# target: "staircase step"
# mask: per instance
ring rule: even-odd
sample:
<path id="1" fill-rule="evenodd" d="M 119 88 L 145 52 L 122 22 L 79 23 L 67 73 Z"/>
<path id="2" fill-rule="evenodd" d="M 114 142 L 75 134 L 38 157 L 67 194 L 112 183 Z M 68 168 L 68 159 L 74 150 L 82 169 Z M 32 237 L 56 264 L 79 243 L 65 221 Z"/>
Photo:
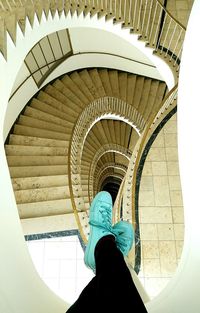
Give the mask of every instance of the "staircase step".
<path id="1" fill-rule="evenodd" d="M 136 80 L 137 76 L 135 75 L 130 75 L 130 73 L 127 77 L 127 89 L 126 100 L 127 98 L 126 102 L 130 104 L 133 104 L 134 107 L 133 99 L 134 97 L 135 90 Z"/>
<path id="2" fill-rule="evenodd" d="M 34 105 L 33 106 L 31 102 L 31 106 L 35 107 L 43 111 L 51 114 L 64 119 L 72 123 L 76 120 L 77 116 L 77 113 L 72 109 L 51 96 L 51 95 L 48 94 L 42 91 L 41 90 L 37 98 L 38 99 L 33 99 L 34 103 Z"/>
<path id="3" fill-rule="evenodd" d="M 153 107 L 155 102 L 156 102 L 156 98 L 159 86 L 159 81 L 153 80 L 151 84 L 151 88 L 148 101 L 148 105 L 144 108 L 143 115 L 144 119 L 146 120 L 151 113 Z"/>
<path id="4" fill-rule="evenodd" d="M 77 95 L 77 96 L 80 100 L 80 101 L 86 105 L 87 105 L 89 101 L 88 100 L 88 99 L 83 92 L 79 89 L 77 84 L 72 80 L 70 76 L 66 75 L 60 80 L 72 91 L 70 92 L 72 92 Z"/>
<path id="5" fill-rule="evenodd" d="M 11 178 L 33 177 L 46 176 L 61 175 L 68 174 L 68 167 L 65 165 L 54 165 L 48 166 L 50 165 L 46 165 L 44 166 L 29 166 L 11 167 L 9 168 L 10 172 Z"/>
<path id="6" fill-rule="evenodd" d="M 9 156 L 32 156 L 34 159 L 34 156 L 64 156 L 66 157 L 68 153 L 68 148 L 62 147 L 54 147 L 34 146 L 16 145 L 12 145 L 10 144 L 5 146 L 6 155 Z"/>
<path id="7" fill-rule="evenodd" d="M 48 130 L 40 129 L 26 126 L 15 124 L 13 132 L 14 134 L 19 135 L 29 136 L 46 138 L 51 139 L 66 140 L 64 141 L 70 140 L 70 135 L 68 134 L 60 133 Z"/>
<path id="8" fill-rule="evenodd" d="M 45 89 L 45 93 L 49 94 L 52 97 L 64 105 L 66 109 L 66 113 L 68 113 L 72 111 L 77 112 L 81 112 L 81 108 L 77 104 L 73 102 L 66 96 L 56 88 L 53 86 L 49 84 Z"/>
<path id="9" fill-rule="evenodd" d="M 79 75 L 84 82 L 87 86 L 88 89 L 90 93 L 92 98 L 95 99 L 99 98 L 100 96 L 100 95 L 97 89 L 96 88 L 95 84 L 93 83 L 93 79 L 92 81 L 90 74 L 89 76 L 89 71 L 85 69 L 85 70 L 80 71 L 79 74 Z"/>
<path id="10" fill-rule="evenodd" d="M 99 97 L 105 97 L 106 95 L 102 82 L 100 77 L 99 72 L 97 69 L 90 69 L 92 70 L 88 70 L 90 71 L 88 72 L 99 95 Z"/>
<path id="11" fill-rule="evenodd" d="M 119 84 L 119 96 L 122 100 L 126 102 L 127 86 L 127 73 L 125 72 L 121 72 L 118 74 Z"/>
<path id="12" fill-rule="evenodd" d="M 133 104 L 134 108 L 137 109 L 138 109 L 141 99 L 144 86 L 144 81 L 145 81 L 144 77 L 140 76 L 138 76 L 136 80 L 135 91 L 132 104 Z"/>
<path id="13" fill-rule="evenodd" d="M 71 132 L 71 128 L 66 128 L 62 126 L 52 123 L 44 121 L 34 118 L 27 116 L 21 114 L 17 122 L 18 125 L 22 125 L 35 128 L 47 130 L 58 132 L 66 134 L 67 132 L 68 134 Z"/>
<path id="14" fill-rule="evenodd" d="M 69 141 L 64 140 L 60 140 L 44 138 L 28 136 L 19 135 L 11 134 L 9 137 L 9 145 L 35 146 L 52 147 L 61 147 L 68 148 L 69 144 Z"/>
<path id="15" fill-rule="evenodd" d="M 69 191 L 69 187 L 67 186 L 61 186 L 57 187 L 53 186 L 55 187 L 40 188 L 24 190 L 16 190 L 15 192 L 15 196 L 17 204 L 28 203 L 45 201 L 62 199 L 71 197 L 70 196 Z"/>
<path id="16" fill-rule="evenodd" d="M 89 90 L 87 85 L 81 77 L 79 73 L 75 71 L 76 72 L 73 72 L 70 76 L 73 81 L 78 87 L 82 92 L 88 100 L 88 102 L 90 102 L 94 100 L 94 98 L 91 93 L 90 90 Z"/>
<path id="17" fill-rule="evenodd" d="M 21 219 L 43 217 L 62 214 L 71 213 L 73 212 L 72 204 L 70 199 L 57 199 L 57 200 L 38 202 L 31 203 L 19 204 L 17 205 L 19 213 L 19 215 Z"/>
<path id="18" fill-rule="evenodd" d="M 129 143 L 128 149 L 131 151 L 133 151 L 138 139 L 139 139 L 139 136 L 137 132 L 132 128 L 132 130 Z"/>
<path id="19" fill-rule="evenodd" d="M 13 178 L 12 181 L 13 186 L 14 190 L 20 190 L 37 189 L 41 188 L 50 187 L 67 186 L 68 184 L 68 176 L 66 175 L 57 175 L 55 176 L 49 176 L 33 177 Z"/>
<path id="20" fill-rule="evenodd" d="M 70 100 L 72 101 L 72 103 L 76 104 L 75 110 L 81 112 L 81 111 L 84 107 L 84 105 L 81 100 L 77 97 L 77 94 L 71 91 L 62 81 L 62 80 L 57 79 L 53 84 L 54 87 L 58 90 Z"/>
<path id="21" fill-rule="evenodd" d="M 67 165 L 67 162 L 68 160 L 66 156 L 24 156 L 20 155 L 22 156 L 7 156 L 8 165 L 11 167 L 30 166 L 39 166 L 43 165 L 45 166 L 50 165 L 48 166 L 55 165 Z"/>
<path id="22" fill-rule="evenodd" d="M 44 112 L 42 111 L 29 106 L 27 106 L 24 112 L 24 115 L 37 119 L 44 121 L 45 121 L 56 124 L 62 126 L 66 128 L 68 128 L 72 129 L 73 127 L 73 123 L 70 122 L 62 119 L 46 112 Z"/>
<path id="23" fill-rule="evenodd" d="M 109 73 L 110 82 L 112 90 L 112 95 L 117 98 L 119 98 L 119 86 L 118 75 L 118 71 L 116 70 L 110 70 Z"/>
<path id="24" fill-rule="evenodd" d="M 113 95 L 112 93 L 112 89 L 109 76 L 108 71 L 107 69 L 103 69 L 99 70 L 99 75 L 104 89 L 107 96 L 111 96 Z"/>

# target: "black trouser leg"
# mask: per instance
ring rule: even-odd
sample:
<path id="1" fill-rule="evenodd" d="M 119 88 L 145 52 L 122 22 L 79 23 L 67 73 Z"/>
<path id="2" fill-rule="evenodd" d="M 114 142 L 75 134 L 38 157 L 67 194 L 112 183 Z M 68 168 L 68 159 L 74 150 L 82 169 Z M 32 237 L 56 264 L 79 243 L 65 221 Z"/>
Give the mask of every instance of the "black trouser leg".
<path id="1" fill-rule="evenodd" d="M 117 312 L 125 312 L 129 310 L 133 312 L 145 313 L 147 312 L 142 300 L 135 286 L 122 254 L 116 245 L 114 236 L 110 235 L 100 239 L 96 246 L 95 252 L 96 270 L 96 275 L 84 289 L 75 303 L 69 308 L 68 313 L 85 312 L 102 312 L 106 313 Z"/>
<path id="2" fill-rule="evenodd" d="M 106 236 L 101 239 L 97 244 L 95 251 L 96 268 L 97 284 L 97 296 L 98 302 L 97 306 L 99 306 L 99 312 L 129 312 L 127 311 L 134 312 L 145 313 L 147 312 L 142 300 L 136 288 L 129 270 L 125 262 L 123 255 L 116 245 L 114 236 Z"/>
<path id="3" fill-rule="evenodd" d="M 83 290 L 80 295 L 76 301 L 67 311 L 67 313 L 72 313 L 85 312 L 89 313 L 92 312 L 94 313 L 94 308 L 93 306 L 95 302 L 97 289 L 97 277 L 95 276 L 88 284 Z"/>

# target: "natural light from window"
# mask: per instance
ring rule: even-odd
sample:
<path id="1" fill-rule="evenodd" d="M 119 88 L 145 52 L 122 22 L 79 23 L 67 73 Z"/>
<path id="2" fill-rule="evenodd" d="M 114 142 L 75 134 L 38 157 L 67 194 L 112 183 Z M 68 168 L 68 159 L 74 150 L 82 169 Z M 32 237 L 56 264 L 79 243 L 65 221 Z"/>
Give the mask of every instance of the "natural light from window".
<path id="1" fill-rule="evenodd" d="M 36 240 L 28 240 L 27 243 L 29 251 L 34 263 L 37 270 L 40 276 L 49 287 L 51 289 L 59 296 L 67 302 L 72 304 L 76 300 L 80 293 L 92 278 L 94 275 L 92 271 L 85 266 L 83 258 L 84 258 L 84 253 L 79 240 L 78 236 L 74 235 L 74 236 L 55 237 Z"/>

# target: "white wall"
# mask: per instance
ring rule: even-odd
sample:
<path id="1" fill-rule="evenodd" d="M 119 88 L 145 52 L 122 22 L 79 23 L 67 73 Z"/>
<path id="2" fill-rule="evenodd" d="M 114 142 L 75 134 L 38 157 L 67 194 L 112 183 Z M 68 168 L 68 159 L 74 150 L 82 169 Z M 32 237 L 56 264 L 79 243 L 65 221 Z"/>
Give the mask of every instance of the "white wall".
<path id="1" fill-rule="evenodd" d="M 199 268 L 200 262 L 200 227 L 199 223 L 200 219 L 199 192 L 200 163 L 199 160 L 199 143 L 200 125 L 199 120 L 200 116 L 199 97 L 199 83 L 200 61 L 199 55 L 200 45 L 198 33 L 200 28 L 200 0 L 195 0 L 187 29 L 182 59 L 179 83 L 178 108 L 178 139 L 179 161 L 183 198 L 185 222 L 185 236 L 184 247 L 181 262 L 177 272 L 164 291 L 153 301 L 148 304 L 149 312 L 156 313 L 200 313 L 200 272 Z"/>

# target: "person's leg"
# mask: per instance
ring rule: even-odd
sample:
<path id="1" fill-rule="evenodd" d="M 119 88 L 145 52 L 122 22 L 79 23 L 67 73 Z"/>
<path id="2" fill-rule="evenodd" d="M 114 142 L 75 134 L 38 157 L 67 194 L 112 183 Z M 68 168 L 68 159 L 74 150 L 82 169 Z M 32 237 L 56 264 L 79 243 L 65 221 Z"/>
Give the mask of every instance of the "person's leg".
<path id="1" fill-rule="evenodd" d="M 135 286 L 133 281 L 129 270 L 125 262 L 123 255 L 116 245 L 115 236 L 109 235 L 100 239 L 96 246 L 95 251 L 96 270 L 97 286 L 97 302 L 96 307 L 98 308 L 97 312 L 115 312 L 115 310 L 125 312 L 129 310 L 135 312 L 145 313 L 147 312 L 142 300 Z"/>
<path id="2" fill-rule="evenodd" d="M 88 284 L 83 290 L 76 301 L 75 302 L 67 311 L 67 313 L 71 313 L 88 312 L 86 313 L 94 312 L 94 306 L 96 302 L 96 298 L 97 282 L 96 276 L 92 278 L 92 279 Z"/>

